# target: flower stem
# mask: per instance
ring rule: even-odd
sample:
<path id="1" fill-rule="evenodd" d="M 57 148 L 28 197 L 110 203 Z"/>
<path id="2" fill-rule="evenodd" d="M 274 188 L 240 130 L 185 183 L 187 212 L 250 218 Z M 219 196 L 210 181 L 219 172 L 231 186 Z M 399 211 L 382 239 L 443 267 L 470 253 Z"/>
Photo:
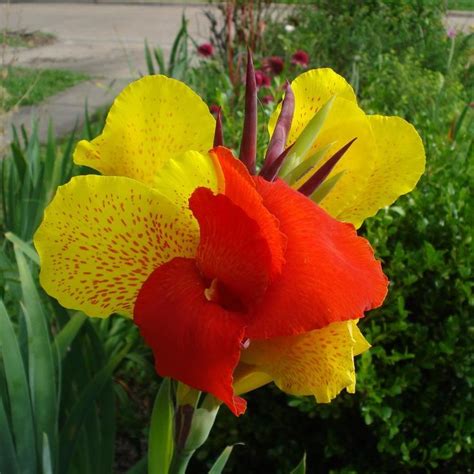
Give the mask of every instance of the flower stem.
<path id="1" fill-rule="evenodd" d="M 188 465 L 195 451 L 196 450 L 179 450 L 174 453 L 172 461 L 169 470 L 169 474 L 185 474 Z"/>

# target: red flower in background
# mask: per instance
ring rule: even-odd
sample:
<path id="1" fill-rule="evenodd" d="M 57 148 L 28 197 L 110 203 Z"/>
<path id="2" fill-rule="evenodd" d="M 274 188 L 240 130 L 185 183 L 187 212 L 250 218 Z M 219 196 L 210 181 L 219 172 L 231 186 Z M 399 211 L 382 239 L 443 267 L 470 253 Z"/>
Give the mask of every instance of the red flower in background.
<path id="1" fill-rule="evenodd" d="M 274 75 L 278 75 L 283 71 L 284 67 L 284 61 L 281 57 L 277 56 L 270 56 L 272 57 L 265 58 L 263 61 L 263 68 L 266 72 Z"/>
<path id="2" fill-rule="evenodd" d="M 273 95 L 269 94 L 264 96 L 263 96 L 261 100 L 264 105 L 267 105 L 274 102 L 274 98 Z"/>
<path id="3" fill-rule="evenodd" d="M 214 52 L 214 48 L 212 44 L 210 43 L 204 43 L 199 46 L 198 46 L 197 50 L 198 54 L 204 57 L 209 57 L 213 56 Z"/>
<path id="4" fill-rule="evenodd" d="M 255 77 L 257 88 L 268 87 L 270 87 L 271 83 L 271 80 L 269 76 L 262 71 L 258 70 L 256 71 L 255 72 Z"/>
<path id="5" fill-rule="evenodd" d="M 309 57 L 308 53 L 302 50 L 297 50 L 292 56 L 291 62 L 292 64 L 297 65 L 304 67 L 308 67 L 310 58 Z"/>

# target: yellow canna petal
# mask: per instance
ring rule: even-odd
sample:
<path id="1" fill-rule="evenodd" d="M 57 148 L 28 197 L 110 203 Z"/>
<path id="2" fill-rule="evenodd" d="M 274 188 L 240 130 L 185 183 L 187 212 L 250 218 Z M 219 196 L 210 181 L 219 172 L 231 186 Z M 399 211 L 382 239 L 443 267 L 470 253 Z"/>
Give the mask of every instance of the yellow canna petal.
<path id="1" fill-rule="evenodd" d="M 315 169 L 319 169 L 336 151 L 357 136 L 357 139 L 348 150 L 334 168 L 327 180 L 344 170 L 343 175 L 328 195 L 324 198 L 320 204 L 330 215 L 335 216 L 352 203 L 363 190 L 374 165 L 375 149 L 375 141 L 368 117 L 358 106 L 355 102 L 340 98 L 336 98 L 332 108 L 317 139 L 308 156 L 313 154 L 318 150 L 328 146 L 328 152 Z M 298 182 L 298 187 L 304 183 Z"/>
<path id="2" fill-rule="evenodd" d="M 129 85 L 119 94 L 111 108 L 102 134 L 90 142 L 83 140 L 78 144 L 74 154 L 74 159 L 77 164 L 89 166 L 105 175 L 126 176 L 150 184 L 158 171 L 168 159 L 189 150 L 205 153 L 212 147 L 215 125 L 215 121 L 207 106 L 198 95 L 182 82 L 160 75 L 145 77 Z"/>
<path id="3" fill-rule="evenodd" d="M 425 154 L 422 140 L 413 126 L 401 118 L 397 117 L 385 117 L 376 115 L 368 116 L 375 139 L 377 150 L 374 157 L 374 165 L 363 190 L 352 204 L 335 215 L 339 220 L 353 223 L 356 227 L 360 226 L 365 218 L 372 216 L 380 209 L 393 203 L 398 197 L 411 191 L 415 186 L 425 169 Z"/>
<path id="4" fill-rule="evenodd" d="M 154 188 L 175 204 L 180 211 L 192 215 L 191 211 L 189 210 L 188 203 L 190 197 L 196 188 L 201 187 L 205 187 L 210 189 L 216 193 L 223 193 L 225 188 L 224 178 L 218 160 L 214 157 L 213 153 L 207 153 L 203 154 L 195 151 L 187 151 L 184 153 L 168 160 L 158 172 L 154 179 L 152 184 Z"/>
<path id="5" fill-rule="evenodd" d="M 270 375 L 278 387 L 285 392 L 295 395 L 314 395 L 318 403 L 328 403 L 344 388 L 353 393 L 355 386 L 355 379 L 354 356 L 368 349 L 370 346 L 361 334 L 356 321 L 334 322 L 323 329 L 312 331 L 302 335 L 258 341 L 251 341 L 249 348 L 242 352 L 241 360 L 247 364 L 253 364 L 257 370 Z"/>
<path id="6" fill-rule="evenodd" d="M 272 382 L 271 376 L 258 370 L 253 366 L 240 362 L 233 374 L 234 384 L 233 382 L 234 394 L 239 395 L 244 394 L 254 390 Z"/>
<path id="7" fill-rule="evenodd" d="M 342 77 L 329 68 L 320 68 L 307 71 L 300 75 L 290 84 L 295 97 L 295 107 L 293 120 L 287 144 L 293 143 L 307 124 L 320 108 L 334 95 L 351 101 L 356 102 L 356 96 L 350 84 Z M 269 121 L 268 128 L 270 136 L 273 134 L 277 119 L 281 110 L 281 103 L 272 114 Z"/>
<path id="8" fill-rule="evenodd" d="M 155 268 L 177 256 L 194 257 L 199 239 L 199 230 L 197 222 L 191 215 L 181 213 L 174 203 L 152 188 L 132 179 L 121 177 L 109 177 L 88 175 L 74 178 L 67 184 L 59 188 L 53 200 L 46 210 L 43 221 L 35 235 L 34 242 L 40 257 L 41 265 L 40 281 L 44 289 L 65 307 L 80 310 L 91 316 L 105 317 L 115 312 L 131 316 L 138 291 L 143 283 Z"/>

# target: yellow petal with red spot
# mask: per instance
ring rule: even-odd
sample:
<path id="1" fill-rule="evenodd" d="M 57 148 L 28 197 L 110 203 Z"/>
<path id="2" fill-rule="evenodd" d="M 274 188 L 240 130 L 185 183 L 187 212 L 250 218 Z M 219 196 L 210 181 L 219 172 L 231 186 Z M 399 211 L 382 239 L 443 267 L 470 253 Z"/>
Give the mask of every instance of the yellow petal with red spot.
<path id="1" fill-rule="evenodd" d="M 425 169 L 425 154 L 422 140 L 413 126 L 401 118 L 376 116 L 368 116 L 376 142 L 377 151 L 374 157 L 374 165 L 363 190 L 352 204 L 335 216 L 340 220 L 353 223 L 356 227 L 360 226 L 365 218 L 372 216 L 380 209 L 393 203 L 398 197 L 411 191 L 415 186 Z"/>
<path id="2" fill-rule="evenodd" d="M 352 393 L 355 388 L 355 379 L 354 356 L 366 350 L 370 347 L 358 329 L 356 321 L 333 323 L 322 329 L 316 330 L 297 336 L 277 338 L 259 341 L 251 341 L 249 348 L 242 352 L 241 360 L 248 364 L 253 364 L 256 370 L 269 374 L 278 387 L 285 392 L 295 395 L 314 395 L 319 403 L 329 403 L 343 388 Z"/>
<path id="3" fill-rule="evenodd" d="M 74 154 L 74 159 L 77 164 L 89 166 L 106 175 L 125 176 L 151 184 L 157 172 L 168 159 L 189 150 L 205 153 L 212 147 L 215 125 L 215 121 L 207 106 L 198 95 L 182 82 L 161 75 L 145 77 L 127 86 L 115 100 L 108 114 L 106 124 L 102 134 L 90 142 L 83 140 L 78 144 Z"/>
<path id="4" fill-rule="evenodd" d="M 178 256 L 194 257 L 199 239 L 199 230 L 197 222 L 191 215 L 182 213 L 173 203 L 159 192 L 137 181 L 128 178 L 95 176 L 74 177 L 69 183 L 59 188 L 52 202 L 45 211 L 44 219 L 35 235 L 34 242 L 41 261 L 40 281 L 44 289 L 65 307 L 80 310 L 91 316 L 105 317 L 115 312 L 131 316 L 138 291 L 151 272 L 160 265 Z"/>
<path id="5" fill-rule="evenodd" d="M 223 193 L 225 188 L 225 182 L 219 162 L 212 153 L 201 153 L 194 151 L 187 151 L 179 156 L 169 159 L 158 172 L 153 181 L 152 186 L 174 203 L 181 212 L 191 214 L 188 203 L 189 199 L 197 187 L 205 187 L 210 189 L 215 193 Z"/>
<path id="6" fill-rule="evenodd" d="M 290 84 L 295 97 L 295 107 L 292 124 L 289 136 L 288 144 L 293 143 L 320 108 L 334 95 L 351 101 L 356 102 L 356 96 L 351 86 L 344 78 L 328 68 L 321 68 L 308 71 L 300 75 Z M 269 121 L 268 128 L 270 136 L 273 134 L 277 119 L 281 110 L 281 103 L 272 114 Z"/>

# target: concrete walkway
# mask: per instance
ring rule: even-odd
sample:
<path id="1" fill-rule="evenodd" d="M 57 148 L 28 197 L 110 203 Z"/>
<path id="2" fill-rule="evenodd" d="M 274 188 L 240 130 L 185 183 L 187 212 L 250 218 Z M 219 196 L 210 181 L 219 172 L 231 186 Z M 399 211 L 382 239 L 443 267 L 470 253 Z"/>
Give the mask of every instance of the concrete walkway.
<path id="1" fill-rule="evenodd" d="M 207 5 L 124 5 L 90 4 L 0 4 L 0 29 L 7 28 L 11 30 L 24 29 L 31 31 L 37 30 L 53 33 L 58 40 L 53 44 L 31 49 L 6 49 L 0 57 L 2 63 L 44 68 L 49 67 L 71 69 L 87 73 L 95 79 L 81 84 L 48 99 L 37 107 L 23 107 L 12 113 L 0 117 L 0 150 L 3 130 L 3 142 L 10 140 L 11 124 L 19 125 L 23 123 L 28 127 L 33 117 L 41 117 L 40 137 L 45 138 L 49 116 L 53 119 L 57 134 L 65 134 L 72 130 L 77 121 L 83 120 L 86 97 L 91 111 L 108 104 L 126 84 L 146 71 L 144 56 L 144 38 L 148 39 L 150 45 L 158 45 L 163 48 L 167 57 L 180 26 L 182 14 L 189 20 L 189 31 L 195 39 L 204 41 L 209 38 L 208 23 L 203 10 L 211 7 Z M 474 16 L 453 12 L 447 18 L 447 28 L 469 31 L 474 24 Z"/>
<path id="2" fill-rule="evenodd" d="M 189 21 L 188 27 L 193 38 L 204 41 L 209 37 L 208 24 L 203 12 L 207 5 L 107 5 L 85 4 L 0 4 L 0 29 L 39 31 L 52 33 L 58 38 L 54 44 L 30 49 L 18 48 L 6 48 L 0 60 L 4 64 L 43 68 L 62 68 L 84 72 L 94 78 L 49 98 L 38 106 L 24 107 L 7 115 L 0 116 L 0 150 L 3 135 L 4 144 L 11 139 L 11 125 L 25 124 L 28 129 L 34 117 L 41 117 L 40 135 L 43 140 L 46 136 L 49 117 L 53 119 L 57 134 L 63 135 L 72 130 L 77 121 L 82 122 L 84 115 L 84 106 L 86 98 L 91 111 L 108 104 L 127 83 L 146 72 L 144 53 L 144 38 L 148 39 L 151 46 L 160 45 L 167 58 L 176 35 L 179 30 L 183 13 Z"/>

